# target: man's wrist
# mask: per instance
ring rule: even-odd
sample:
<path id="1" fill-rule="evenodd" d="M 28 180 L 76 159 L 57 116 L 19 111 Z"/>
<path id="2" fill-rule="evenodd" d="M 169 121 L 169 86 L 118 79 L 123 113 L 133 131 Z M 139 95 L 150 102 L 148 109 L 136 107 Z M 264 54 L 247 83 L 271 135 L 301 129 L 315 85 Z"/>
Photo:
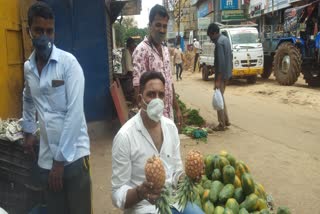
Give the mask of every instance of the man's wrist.
<path id="1" fill-rule="evenodd" d="M 28 138 L 31 137 L 36 137 L 36 135 L 32 133 L 28 132 L 23 132 L 24 137 Z"/>
<path id="2" fill-rule="evenodd" d="M 140 201 L 144 199 L 143 196 L 143 194 L 141 190 L 140 186 L 138 186 L 135 188 L 138 200 Z"/>
<path id="3" fill-rule="evenodd" d="M 64 161 L 61 161 L 53 160 L 53 165 L 56 166 L 64 166 Z"/>

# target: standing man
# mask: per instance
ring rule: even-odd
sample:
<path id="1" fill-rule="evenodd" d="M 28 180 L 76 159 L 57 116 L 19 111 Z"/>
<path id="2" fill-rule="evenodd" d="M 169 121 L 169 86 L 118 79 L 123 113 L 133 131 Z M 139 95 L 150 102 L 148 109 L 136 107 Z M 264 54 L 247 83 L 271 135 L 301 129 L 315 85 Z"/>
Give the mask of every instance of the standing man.
<path id="1" fill-rule="evenodd" d="M 139 89 L 139 81 L 141 76 L 144 72 L 151 71 L 156 71 L 161 72 L 164 77 L 166 82 L 165 87 L 164 112 L 164 116 L 174 120 L 173 108 L 175 109 L 176 117 L 178 122 L 178 126 L 182 126 L 182 115 L 178 103 L 176 99 L 175 93 L 170 66 L 170 56 L 169 51 L 167 47 L 162 44 L 166 37 L 169 16 L 165 8 L 165 7 L 157 4 L 150 10 L 149 19 L 149 35 L 138 45 L 133 54 L 133 64 L 134 68 L 133 77 L 133 85 L 135 89 L 135 97 L 137 101 Z"/>
<path id="2" fill-rule="evenodd" d="M 195 54 L 194 65 L 193 72 L 195 72 L 196 66 L 198 62 L 199 57 L 201 49 L 199 41 L 198 42 L 196 38 L 194 38 L 193 46 L 195 50 L 193 51 L 197 52 Z"/>
<path id="3" fill-rule="evenodd" d="M 114 205 L 123 210 L 127 214 L 157 214 L 155 204 L 160 195 L 161 190 L 154 188 L 153 183 L 147 182 L 146 179 L 144 169 L 147 159 L 154 155 L 158 156 L 162 160 L 166 173 L 166 183 L 172 186 L 177 187 L 178 182 L 184 175 L 182 162 L 180 152 L 180 141 L 177 128 L 173 121 L 163 116 L 163 112 L 165 95 L 165 80 L 161 72 L 153 71 L 143 73 L 140 79 L 140 84 L 138 100 L 141 106 L 141 110 L 125 124 L 121 128 L 113 140 L 112 153 L 112 200 Z M 181 214 L 203 214 L 202 210 L 195 204 L 188 203 L 184 211 L 180 212 L 175 208 L 172 207 L 172 213 Z"/>
<path id="4" fill-rule="evenodd" d="M 123 72 L 126 76 L 126 74 L 130 74 L 132 77 L 133 69 L 132 55 L 136 47 L 136 45 L 134 39 L 130 37 L 128 37 L 128 39 L 126 41 L 126 49 L 125 49 L 122 57 L 123 61 L 122 64 L 123 68 Z"/>
<path id="5" fill-rule="evenodd" d="M 122 61 L 123 76 L 120 77 L 120 80 L 122 88 L 124 92 L 125 96 L 128 101 L 133 101 L 134 97 L 134 89 L 132 84 L 133 74 L 133 68 L 132 55 L 136 47 L 136 46 L 135 42 L 133 38 L 129 37 L 126 41 L 126 49 L 123 50 Z"/>
<path id="6" fill-rule="evenodd" d="M 37 2 L 30 7 L 28 11 L 28 30 L 34 49 L 31 55 L 24 65 L 24 69 L 25 87 L 23 93 L 23 128 L 25 136 L 24 145 L 27 151 L 33 152 L 32 146 L 35 141 L 34 134 L 37 128 L 36 119 L 36 113 L 39 121 L 40 131 L 40 146 L 38 164 L 41 170 L 40 175 L 48 193 L 47 202 L 48 214 L 87 214 L 92 213 L 91 196 L 91 180 L 89 170 L 89 162 L 90 146 L 86 123 L 83 108 L 84 86 L 84 77 L 82 69 L 76 58 L 71 54 L 57 48 L 54 44 L 54 27 L 55 21 L 52 9 L 46 4 L 42 2 Z"/>
<path id="7" fill-rule="evenodd" d="M 207 34 L 215 45 L 214 61 L 215 69 L 215 76 L 214 89 L 220 89 L 223 96 L 224 102 L 224 109 L 217 111 L 219 124 L 218 126 L 213 129 L 216 131 L 224 131 L 226 127 L 231 125 L 229 121 L 226 104 L 224 97 L 224 92 L 228 81 L 232 75 L 232 52 L 230 43 L 227 37 L 221 34 L 220 33 L 219 26 L 212 22 L 207 29 Z"/>
<path id="8" fill-rule="evenodd" d="M 182 80 L 181 73 L 182 75 L 183 67 L 183 55 L 181 50 L 177 44 L 176 47 L 174 50 L 174 63 L 176 67 L 176 79 L 178 82 L 178 79 Z"/>

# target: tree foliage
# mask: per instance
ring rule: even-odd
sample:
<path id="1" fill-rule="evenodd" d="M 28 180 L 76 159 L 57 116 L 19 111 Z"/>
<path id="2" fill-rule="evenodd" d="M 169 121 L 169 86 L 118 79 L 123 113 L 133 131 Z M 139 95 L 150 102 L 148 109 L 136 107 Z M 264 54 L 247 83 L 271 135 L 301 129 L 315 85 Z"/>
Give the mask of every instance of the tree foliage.
<path id="1" fill-rule="evenodd" d="M 130 37 L 134 37 L 138 36 L 140 37 L 140 41 L 137 42 L 140 42 L 148 33 L 148 29 L 146 28 L 141 29 L 137 27 L 137 24 L 135 20 L 131 17 L 125 17 L 119 24 L 118 20 L 114 25 L 115 34 L 116 44 L 117 47 L 125 47 L 125 43 L 127 38 Z"/>

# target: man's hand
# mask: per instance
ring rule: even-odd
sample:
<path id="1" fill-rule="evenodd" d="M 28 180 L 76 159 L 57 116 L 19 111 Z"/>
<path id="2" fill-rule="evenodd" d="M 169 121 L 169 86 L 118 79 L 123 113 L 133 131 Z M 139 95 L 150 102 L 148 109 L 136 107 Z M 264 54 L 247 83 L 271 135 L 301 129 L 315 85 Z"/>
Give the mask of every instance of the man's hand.
<path id="1" fill-rule="evenodd" d="M 161 193 L 161 189 L 154 189 L 153 187 L 153 183 L 145 181 L 141 185 L 137 187 L 140 197 L 141 197 L 146 200 L 150 203 L 154 205 L 155 204 L 157 199 L 159 198 Z"/>
<path id="2" fill-rule="evenodd" d="M 35 136 L 29 133 L 25 133 L 24 136 L 24 141 L 22 146 L 24 149 L 25 153 L 29 154 L 30 155 L 31 155 L 34 160 L 36 159 L 36 155 L 34 151 L 33 146 L 36 144 L 37 140 Z"/>
<path id="3" fill-rule="evenodd" d="M 57 161 L 53 161 L 53 165 L 51 170 L 49 174 L 49 179 L 48 181 L 50 190 L 55 191 L 53 192 L 58 192 L 62 190 L 63 186 L 63 181 L 64 167 L 64 163 L 62 162 Z"/>
<path id="4" fill-rule="evenodd" d="M 182 127 L 183 123 L 183 116 L 179 107 L 176 111 L 176 115 L 178 123 L 179 124 L 177 124 L 179 129 Z"/>

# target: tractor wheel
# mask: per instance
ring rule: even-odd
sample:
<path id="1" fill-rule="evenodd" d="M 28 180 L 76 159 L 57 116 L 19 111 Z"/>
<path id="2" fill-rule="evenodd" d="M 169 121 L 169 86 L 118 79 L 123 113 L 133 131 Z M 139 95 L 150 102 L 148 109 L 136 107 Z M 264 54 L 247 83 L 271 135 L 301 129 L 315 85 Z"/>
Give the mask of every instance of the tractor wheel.
<path id="1" fill-rule="evenodd" d="M 300 51 L 291 43 L 290 42 L 286 42 L 281 44 L 278 48 L 274 57 L 273 66 L 273 71 L 277 81 L 278 81 L 280 85 L 293 85 L 297 80 L 301 70 L 301 61 L 302 63 Z"/>
<path id="2" fill-rule="evenodd" d="M 250 84 L 255 84 L 257 80 L 257 75 L 252 75 L 254 76 L 248 76 L 247 79 L 247 83 Z"/>
<path id="3" fill-rule="evenodd" d="M 264 60 L 263 74 L 262 72 L 261 77 L 264 79 L 268 79 L 270 76 L 272 72 L 272 62 L 273 58 L 270 56 L 266 56 Z"/>
<path id="4" fill-rule="evenodd" d="M 201 68 L 202 72 L 202 78 L 204 81 L 208 81 L 209 72 L 208 68 L 204 63 L 202 66 L 202 70 Z"/>

